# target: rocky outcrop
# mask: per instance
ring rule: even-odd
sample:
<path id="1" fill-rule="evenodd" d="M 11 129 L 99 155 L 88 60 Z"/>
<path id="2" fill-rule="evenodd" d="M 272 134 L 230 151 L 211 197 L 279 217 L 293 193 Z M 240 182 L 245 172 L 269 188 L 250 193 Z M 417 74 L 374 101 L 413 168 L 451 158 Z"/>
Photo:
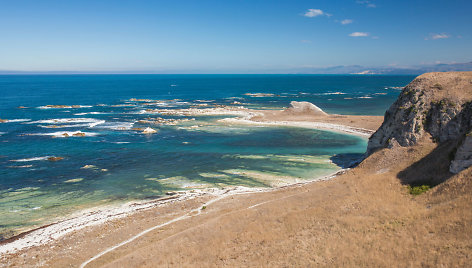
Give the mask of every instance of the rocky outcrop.
<path id="1" fill-rule="evenodd" d="M 430 73 L 419 76 L 403 89 L 399 97 L 385 113 L 384 121 L 380 128 L 370 137 L 366 154 L 370 154 L 379 149 L 388 147 L 401 146 L 410 146 L 416 144 L 425 134 L 429 134 L 435 142 L 441 143 L 447 141 L 464 139 L 464 143 L 468 143 L 468 138 L 463 137 L 472 130 L 472 72 L 453 72 L 449 73 Z M 453 165 L 458 165 L 466 160 L 467 150 L 463 151 L 458 149 L 461 153 L 460 160 Z"/>
<path id="2" fill-rule="evenodd" d="M 450 170 L 451 173 L 458 173 L 472 165 L 472 132 L 469 132 L 464 139 L 464 140 L 459 147 L 458 147 L 453 160 L 451 161 Z"/>
<path id="3" fill-rule="evenodd" d="M 323 116 L 328 114 L 324 112 L 324 111 L 315 105 L 309 102 L 304 101 L 300 102 L 295 101 L 291 101 L 290 103 L 290 107 L 285 110 L 285 112 L 291 113 L 302 114 L 323 115 Z"/>

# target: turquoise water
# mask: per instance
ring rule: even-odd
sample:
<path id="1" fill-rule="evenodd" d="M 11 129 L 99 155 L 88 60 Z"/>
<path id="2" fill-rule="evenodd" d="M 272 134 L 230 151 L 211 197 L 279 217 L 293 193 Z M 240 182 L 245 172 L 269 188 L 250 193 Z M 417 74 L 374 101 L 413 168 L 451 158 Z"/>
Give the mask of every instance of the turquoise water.
<path id="1" fill-rule="evenodd" d="M 191 108 L 202 109 L 225 106 L 242 106 L 254 109 L 280 109 L 287 106 L 292 100 L 312 102 L 329 113 L 381 115 L 399 94 L 399 89 L 414 78 L 409 76 L 263 75 L 80 75 L 46 76 L 0 76 L 0 118 L 9 120 L 0 124 L 0 237 L 5 238 L 81 209 L 106 204 L 160 197 L 168 191 L 236 185 L 255 187 L 271 187 L 311 179 L 334 172 L 343 164 L 361 156 L 366 147 L 366 139 L 325 131 L 298 128 L 227 125 L 218 120 L 236 115 L 219 115 L 209 116 L 168 114 L 153 111 L 158 108 L 168 111 Z M 158 130 L 153 134 L 143 134 L 141 130 L 148 127 Z M 47 157 L 62 157 L 60 161 L 49 161 Z M 77 132 L 86 133 L 85 137 L 72 135 Z M 159 125 L 150 121 L 162 117 Z M 252 93 L 265 93 L 263 98 Z M 52 108 L 46 105 L 65 105 Z M 63 137 L 66 131 L 70 137 Z"/>

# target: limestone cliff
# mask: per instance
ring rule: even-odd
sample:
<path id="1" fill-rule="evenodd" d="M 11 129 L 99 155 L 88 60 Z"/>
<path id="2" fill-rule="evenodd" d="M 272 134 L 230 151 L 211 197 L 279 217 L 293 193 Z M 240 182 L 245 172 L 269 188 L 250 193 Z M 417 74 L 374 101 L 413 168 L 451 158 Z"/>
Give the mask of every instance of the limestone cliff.
<path id="1" fill-rule="evenodd" d="M 472 72 L 449 72 L 445 73 L 429 73 L 421 75 L 404 88 L 399 97 L 385 113 L 384 121 L 380 128 L 370 137 L 368 145 L 367 155 L 381 148 L 399 146 L 410 146 L 415 144 L 425 135 L 430 135 L 433 140 L 439 143 L 456 140 L 459 145 L 455 154 L 451 172 L 458 172 L 466 167 L 468 163 L 472 164 L 472 153 L 470 137 L 465 135 L 472 130 Z"/>

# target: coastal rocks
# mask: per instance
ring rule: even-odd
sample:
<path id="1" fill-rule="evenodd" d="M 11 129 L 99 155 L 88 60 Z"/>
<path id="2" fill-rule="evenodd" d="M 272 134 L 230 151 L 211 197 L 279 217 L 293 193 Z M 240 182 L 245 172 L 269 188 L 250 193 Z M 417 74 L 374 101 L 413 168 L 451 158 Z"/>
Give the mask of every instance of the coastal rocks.
<path id="1" fill-rule="evenodd" d="M 61 126 L 55 125 L 51 125 L 49 126 L 42 126 L 40 127 L 47 128 L 61 128 Z"/>
<path id="2" fill-rule="evenodd" d="M 84 165 L 84 166 L 80 168 L 82 169 L 96 169 L 98 168 L 94 165 Z"/>
<path id="3" fill-rule="evenodd" d="M 93 106 L 77 105 L 44 105 L 46 106 L 41 106 L 38 108 L 43 109 L 62 109 L 79 108 L 89 108 Z"/>
<path id="4" fill-rule="evenodd" d="M 309 114 L 320 116 L 326 116 L 327 114 L 321 109 L 315 105 L 309 102 L 301 101 L 303 102 L 291 101 L 290 103 L 290 107 L 285 110 L 285 112 L 300 114 L 300 113 Z"/>
<path id="5" fill-rule="evenodd" d="M 51 156 L 53 157 L 48 157 L 47 160 L 51 162 L 54 162 L 59 161 L 64 159 L 64 157 L 57 157 Z"/>
<path id="6" fill-rule="evenodd" d="M 63 137 L 72 137 L 70 136 L 79 137 L 84 137 L 87 135 L 83 132 L 77 132 L 73 133 L 65 132 L 60 135 Z"/>
<path id="7" fill-rule="evenodd" d="M 155 129 L 149 127 L 145 128 L 142 132 L 144 134 L 152 134 L 157 132 Z"/>
<path id="8" fill-rule="evenodd" d="M 85 137 L 86 135 L 86 134 L 82 132 L 77 132 L 79 133 L 74 133 L 73 136 L 78 137 Z"/>
<path id="9" fill-rule="evenodd" d="M 401 147 L 410 146 L 416 144 L 426 133 L 430 134 L 433 140 L 437 142 L 443 142 L 462 138 L 472 127 L 472 72 L 463 72 L 461 73 L 430 73 L 422 75 L 418 77 L 404 88 L 398 99 L 392 105 L 385 114 L 384 121 L 380 128 L 370 137 L 368 145 L 367 154 L 371 154 L 378 149 L 395 146 L 391 143 L 398 143 Z"/>
<path id="10" fill-rule="evenodd" d="M 50 136 L 54 138 L 64 138 L 77 137 L 81 137 L 94 136 L 98 134 L 91 132 L 83 132 L 79 131 L 71 132 L 67 132 L 59 131 L 61 132 L 47 133 L 30 134 L 28 135 L 33 135 Z"/>
<path id="11" fill-rule="evenodd" d="M 109 170 L 107 169 L 103 169 L 103 168 L 101 169 L 98 167 L 94 165 L 88 164 L 83 166 L 79 169 L 86 169 L 90 170 L 97 171 L 107 172 Z"/>
<path id="12" fill-rule="evenodd" d="M 464 140 L 461 145 L 457 148 L 457 150 L 455 154 L 454 160 L 451 161 L 450 170 L 451 173 L 458 173 L 463 170 L 471 166 L 472 166 L 472 131 L 466 135 L 466 136 Z"/>
<path id="13" fill-rule="evenodd" d="M 275 95 L 271 93 L 245 93 L 244 95 L 252 97 L 274 97 Z"/>
<path id="14" fill-rule="evenodd" d="M 159 117 L 155 118 L 147 118 L 143 120 L 138 120 L 137 123 L 142 124 L 164 125 L 176 125 L 180 123 L 190 121 L 194 121 L 195 119 L 196 118 L 186 119 L 175 119 L 169 118 L 171 119 L 166 119 Z"/>

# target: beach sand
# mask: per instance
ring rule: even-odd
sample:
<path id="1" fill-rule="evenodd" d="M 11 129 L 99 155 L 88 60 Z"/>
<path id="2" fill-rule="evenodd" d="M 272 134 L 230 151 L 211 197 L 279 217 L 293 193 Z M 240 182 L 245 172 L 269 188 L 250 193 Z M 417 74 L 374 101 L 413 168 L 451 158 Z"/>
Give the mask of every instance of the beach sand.
<path id="1" fill-rule="evenodd" d="M 332 266 L 367 266 L 376 267 L 405 266 L 466 266 L 471 263 L 472 227 L 463 223 L 472 221 L 472 201 L 470 197 L 472 168 L 449 179 L 447 183 L 417 197 L 412 196 L 399 178 L 413 163 L 436 150 L 436 144 L 426 139 L 416 147 L 387 149 L 376 152 L 354 169 L 348 170 L 330 180 L 299 184 L 268 190 L 249 192 L 244 189 L 225 190 L 170 202 L 143 209 L 122 217 L 111 218 L 103 223 L 77 229 L 44 244 L 1 256 L 1 265 L 7 267 L 30 267 L 34 266 L 55 267 L 147 267 L 166 266 L 218 267 L 223 266 L 239 267 Z M 256 117 L 235 120 L 246 120 L 261 124 L 271 122 L 282 124 L 289 122 L 300 124 L 326 123 L 341 126 L 340 130 L 352 128 L 366 129 L 372 132 L 382 123 L 382 117 L 328 115 L 317 118 L 303 114 L 287 115 L 282 111 L 257 111 L 263 114 Z M 438 166 L 443 159 L 439 158 L 428 164 Z M 452 191 L 455 197 L 447 202 L 442 202 L 450 196 Z"/>

